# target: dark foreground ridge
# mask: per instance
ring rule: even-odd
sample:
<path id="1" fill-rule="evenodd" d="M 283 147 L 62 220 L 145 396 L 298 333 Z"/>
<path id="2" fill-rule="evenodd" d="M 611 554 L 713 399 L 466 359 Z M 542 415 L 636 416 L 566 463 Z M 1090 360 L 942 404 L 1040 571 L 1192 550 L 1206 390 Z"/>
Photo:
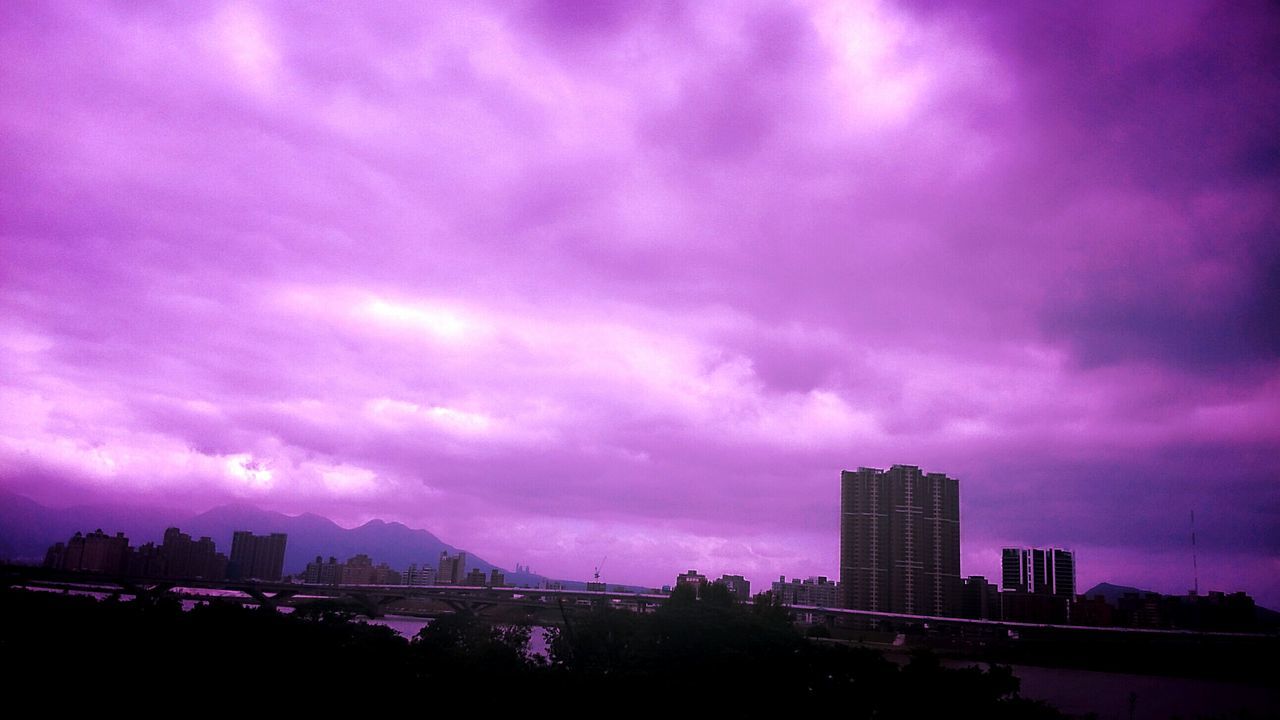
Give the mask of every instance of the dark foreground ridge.
<path id="1" fill-rule="evenodd" d="M 570 710 L 584 703 L 664 714 L 675 706 L 663 704 L 691 700 L 720 707 L 762 708 L 761 703 L 786 703 L 789 708 L 838 706 L 845 717 L 909 718 L 971 712 L 982 718 L 1064 718 L 1050 706 L 1019 697 L 1017 680 L 1006 667 L 955 669 L 943 668 L 931 654 L 919 654 L 903 667 L 885 659 L 879 652 L 807 640 L 796 631 L 785 608 L 774 605 L 740 606 L 728 596 L 711 592 L 700 601 L 680 590 L 652 614 L 639 614 L 603 607 L 571 617 L 550 632 L 547 657 L 529 654 L 530 627 L 490 625 L 466 612 L 439 617 L 411 640 L 384 626 L 364 624 L 330 601 L 300 607 L 292 614 L 213 601 L 184 612 L 178 600 L 162 596 L 142 601 L 99 600 L 84 596 L 0 589 L 0 651 L 15 662 L 10 686 L 58 699 L 58 688 L 72 686 L 87 696 L 181 701 L 261 690 L 285 697 L 338 691 L 416 695 L 446 686 L 455 697 L 514 702 L 513 709 L 543 699 Z"/>

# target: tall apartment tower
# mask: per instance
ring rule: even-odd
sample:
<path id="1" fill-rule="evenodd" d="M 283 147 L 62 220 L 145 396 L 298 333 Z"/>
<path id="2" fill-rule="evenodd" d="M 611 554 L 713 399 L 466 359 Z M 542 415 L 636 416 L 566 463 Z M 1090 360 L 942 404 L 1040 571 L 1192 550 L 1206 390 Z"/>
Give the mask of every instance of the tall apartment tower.
<path id="1" fill-rule="evenodd" d="M 441 551 L 435 582 L 442 585 L 451 584 L 459 585 L 464 583 L 466 579 L 466 561 L 465 552 L 460 552 L 455 556 L 450 556 L 447 551 Z"/>
<path id="2" fill-rule="evenodd" d="M 960 616 L 963 583 L 960 574 L 960 549 L 958 481 L 939 473 L 924 473 L 916 466 L 894 465 L 888 471 L 862 467 L 855 471 L 841 472 L 841 560 L 840 579 L 846 608 L 935 616 Z"/>
<path id="3" fill-rule="evenodd" d="M 1057 595 L 1071 599 L 1075 597 L 1076 587 L 1076 573 L 1073 551 L 1057 548 L 1029 548 L 1007 547 L 1002 549 L 1001 589 L 1042 594 Z"/>
<path id="4" fill-rule="evenodd" d="M 230 559 L 228 565 L 228 574 L 235 574 L 236 578 L 279 581 L 282 576 L 287 538 L 287 533 L 273 533 L 269 535 L 257 536 L 248 531 L 235 531 L 233 535 Z"/>

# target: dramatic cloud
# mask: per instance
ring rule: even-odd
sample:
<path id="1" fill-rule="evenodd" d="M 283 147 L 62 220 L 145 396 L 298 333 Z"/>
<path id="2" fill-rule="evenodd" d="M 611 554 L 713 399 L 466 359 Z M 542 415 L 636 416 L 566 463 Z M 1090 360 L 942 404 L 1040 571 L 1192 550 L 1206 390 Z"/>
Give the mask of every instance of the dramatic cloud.
<path id="1" fill-rule="evenodd" d="M 375 516 L 425 527 L 498 563 L 581 579 L 607 554 L 609 580 L 663 584 L 685 569 L 745 573 L 759 585 L 781 575 L 837 574 L 838 471 L 908 462 L 960 478 L 965 574 L 994 574 L 1002 542 L 1076 547 L 1082 586 L 1109 579 L 1178 593 L 1191 585 L 1188 515 L 1195 509 L 1204 588 L 1247 591 L 1280 606 L 1280 13 L 1267 4 L 1163 3 L 1156 7 L 821 3 L 194 4 L 13 4 L 0 14 L 0 484 L 56 505 L 100 498 L 206 507 L 237 498 L 288 512 L 314 511 L 351 524 Z"/>

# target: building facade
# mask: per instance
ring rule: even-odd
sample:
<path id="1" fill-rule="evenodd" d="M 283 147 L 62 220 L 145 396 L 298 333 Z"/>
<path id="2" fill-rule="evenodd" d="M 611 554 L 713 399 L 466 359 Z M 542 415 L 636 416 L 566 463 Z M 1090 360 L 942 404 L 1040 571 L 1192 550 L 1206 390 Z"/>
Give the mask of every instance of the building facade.
<path id="1" fill-rule="evenodd" d="M 1007 547 L 1002 549 L 1001 560 L 1001 570 L 1002 590 L 1061 596 L 1070 599 L 1076 596 L 1076 571 L 1073 551 L 1057 548 L 1027 548 Z"/>
<path id="2" fill-rule="evenodd" d="M 888 471 L 864 467 L 841 473 L 841 584 L 846 608 L 934 616 L 959 616 L 961 609 L 960 545 L 958 481 L 940 473 L 924 473 L 917 466 L 894 465 Z"/>
<path id="3" fill-rule="evenodd" d="M 750 601 L 750 583 L 743 575 L 735 575 L 723 574 L 719 579 L 714 582 L 723 585 L 736 600 L 744 603 Z"/>
<path id="4" fill-rule="evenodd" d="M 982 576 L 971 576 L 963 580 L 962 599 L 962 617 L 971 619 L 994 620 L 1000 620 L 1002 616 L 1000 595 L 997 586 Z"/>
<path id="5" fill-rule="evenodd" d="M 778 581 L 772 583 L 771 590 L 773 594 L 782 604 L 830 608 L 840 607 L 842 603 L 838 583 L 831 581 L 825 576 L 815 576 L 802 580 L 794 577 L 789 583 L 784 576 L 780 576 Z"/>
<path id="6" fill-rule="evenodd" d="M 78 532 L 66 543 L 57 543 L 48 550 L 44 566 L 62 570 L 95 572 L 110 574 L 119 574 L 127 572 L 130 553 L 129 540 L 119 531 L 114 537 L 105 533 L 100 529 L 86 535 Z"/>
<path id="7" fill-rule="evenodd" d="M 437 568 L 423 562 L 422 567 L 411 563 L 404 575 L 404 584 L 415 586 L 431 586 L 436 584 Z"/>
<path id="8" fill-rule="evenodd" d="M 455 556 L 450 556 L 447 551 L 442 551 L 440 555 L 436 577 L 436 583 L 443 585 L 462 585 L 466 580 L 466 565 L 465 552 L 460 552 Z"/>
<path id="9" fill-rule="evenodd" d="M 675 586 L 677 588 L 688 585 L 693 588 L 696 596 L 700 598 L 703 590 L 709 582 L 706 576 L 692 569 L 685 573 L 677 576 Z"/>
<path id="10" fill-rule="evenodd" d="M 270 581 L 278 581 L 282 578 L 287 536 L 283 533 L 275 533 L 259 536 L 247 531 L 235 531 L 233 535 L 230 559 L 228 565 L 228 575 L 235 579 L 254 579 Z"/>
<path id="11" fill-rule="evenodd" d="M 163 563 L 164 576 L 171 578 L 198 578 L 218 580 L 225 578 L 229 558 L 217 551 L 214 541 L 208 536 L 195 540 L 188 534 L 182 533 L 177 527 L 170 527 L 165 531 L 159 553 Z"/>
<path id="12" fill-rule="evenodd" d="M 345 565 L 337 561 L 336 557 L 330 556 L 327 562 L 320 556 L 316 556 L 315 561 L 307 565 L 304 575 L 304 582 L 311 584 L 316 584 L 332 586 L 336 586 L 342 583 Z"/>

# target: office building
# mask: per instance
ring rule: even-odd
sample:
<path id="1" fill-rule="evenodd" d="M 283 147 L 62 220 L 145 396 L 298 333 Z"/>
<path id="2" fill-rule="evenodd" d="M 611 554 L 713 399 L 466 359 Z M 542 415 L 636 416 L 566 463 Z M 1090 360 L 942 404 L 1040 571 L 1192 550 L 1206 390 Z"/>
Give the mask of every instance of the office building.
<path id="1" fill-rule="evenodd" d="M 1009 591 L 1027 592 L 1030 584 L 1031 571 L 1030 566 L 1030 553 L 1020 548 L 1003 548 L 1001 558 L 1001 590 Z"/>
<path id="2" fill-rule="evenodd" d="M 1027 548 L 1007 547 L 1002 549 L 1001 560 L 1001 570 L 1002 590 L 1051 595 L 1074 599 L 1076 590 L 1076 574 L 1073 551 L 1056 548 Z"/>
<path id="3" fill-rule="evenodd" d="M 934 616 L 959 616 L 961 605 L 960 546 L 958 481 L 939 473 L 924 473 L 916 466 L 894 465 L 888 471 L 865 467 L 841 473 L 841 567 L 840 580 L 846 608 Z"/>
<path id="4" fill-rule="evenodd" d="M 287 536 L 283 533 L 273 533 L 269 535 L 257 536 L 248 531 L 235 531 L 233 534 L 231 554 L 227 570 L 228 577 L 235 579 L 254 579 L 270 581 L 278 581 L 282 578 Z"/>

